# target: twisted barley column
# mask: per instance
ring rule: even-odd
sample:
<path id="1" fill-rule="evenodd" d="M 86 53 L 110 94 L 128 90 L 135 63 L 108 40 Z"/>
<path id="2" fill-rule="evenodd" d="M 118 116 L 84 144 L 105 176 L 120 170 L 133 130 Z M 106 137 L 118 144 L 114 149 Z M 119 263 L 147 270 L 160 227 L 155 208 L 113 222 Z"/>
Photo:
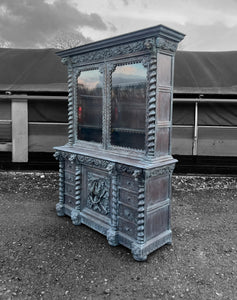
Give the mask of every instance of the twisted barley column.
<path id="1" fill-rule="evenodd" d="M 141 183 L 139 186 L 138 197 L 138 218 L 137 225 L 138 223 L 137 232 L 137 242 L 140 244 L 144 243 L 144 221 L 145 213 L 144 215 L 145 207 L 145 202 L 144 200 L 145 196 L 144 192 L 145 194 L 144 184 Z"/>
<path id="2" fill-rule="evenodd" d="M 111 221 L 111 225 L 107 232 L 107 239 L 110 245 L 114 246 L 118 245 L 118 191 L 117 172 L 115 168 L 115 164 L 113 163 L 109 163 L 106 169 L 111 177 L 111 187 L 112 191 L 111 208 L 111 215 L 110 213 Z"/>
<path id="3" fill-rule="evenodd" d="M 118 213 L 118 205 L 117 201 L 118 197 L 117 180 L 117 176 L 116 175 L 112 175 L 112 197 L 111 214 L 111 226 L 114 231 L 117 231 L 118 223 L 117 217 Z"/>
<path id="4" fill-rule="evenodd" d="M 155 140 L 156 114 L 156 85 L 157 77 L 156 79 L 157 61 L 156 54 L 152 53 L 150 62 L 149 75 L 149 92 L 148 113 L 148 138 L 147 136 L 148 142 L 147 151 L 148 156 L 153 157 L 155 153 Z"/>
<path id="5" fill-rule="evenodd" d="M 73 74 L 73 70 L 70 63 L 69 65 L 68 63 L 68 124 L 69 122 L 68 129 L 68 145 L 71 146 L 73 145 L 73 81 L 74 77 Z"/>
<path id="6" fill-rule="evenodd" d="M 81 170 L 79 165 L 76 165 L 75 178 L 75 208 L 76 210 L 80 211 L 81 199 Z"/>
<path id="7" fill-rule="evenodd" d="M 64 216 L 64 198 L 65 190 L 64 186 L 65 176 L 65 164 L 64 159 L 60 158 L 59 159 L 59 201 L 56 205 L 56 209 L 58 217 L 59 216 Z"/>
<path id="8" fill-rule="evenodd" d="M 80 213 L 81 199 L 81 172 L 80 165 L 77 164 L 76 166 L 75 175 L 75 207 L 71 212 L 71 219 L 73 224 L 76 225 L 80 225 L 81 223 Z"/>

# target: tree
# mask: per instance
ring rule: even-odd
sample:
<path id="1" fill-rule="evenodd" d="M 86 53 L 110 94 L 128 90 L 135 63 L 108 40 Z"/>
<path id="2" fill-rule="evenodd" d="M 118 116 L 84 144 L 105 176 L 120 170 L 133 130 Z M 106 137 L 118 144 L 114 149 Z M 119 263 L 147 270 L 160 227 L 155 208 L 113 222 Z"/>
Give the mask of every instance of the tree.
<path id="1" fill-rule="evenodd" d="M 51 48 L 66 49 L 75 47 L 88 43 L 90 43 L 92 40 L 89 38 L 84 37 L 82 33 L 80 32 L 72 32 L 61 31 L 57 32 L 53 39 L 46 44 L 46 47 Z"/>
<path id="2" fill-rule="evenodd" d="M 6 40 L 2 39 L 0 39 L 0 48 L 11 48 L 12 46 L 10 42 Z"/>

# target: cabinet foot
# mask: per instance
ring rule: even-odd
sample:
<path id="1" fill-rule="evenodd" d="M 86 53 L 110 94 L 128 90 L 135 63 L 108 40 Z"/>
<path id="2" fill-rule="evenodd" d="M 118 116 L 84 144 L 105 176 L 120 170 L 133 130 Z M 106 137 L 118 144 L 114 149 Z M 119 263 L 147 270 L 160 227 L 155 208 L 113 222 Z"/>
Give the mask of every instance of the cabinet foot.
<path id="1" fill-rule="evenodd" d="M 81 225 L 81 222 L 80 211 L 79 211 L 75 209 L 74 208 L 71 212 L 71 219 L 73 224 L 76 225 Z"/>
<path id="2" fill-rule="evenodd" d="M 58 216 L 64 216 L 65 215 L 64 210 L 64 205 L 63 204 L 59 202 L 59 203 L 56 204 L 56 211 Z"/>
<path id="3" fill-rule="evenodd" d="M 139 256 L 141 255 L 138 256 L 133 254 L 133 256 L 134 260 L 138 261 L 142 261 L 140 262 L 145 261 L 147 260 L 147 255 Z"/>
<path id="4" fill-rule="evenodd" d="M 132 246 L 132 251 L 131 251 L 133 255 L 133 258 L 137 261 L 146 261 L 147 259 L 147 255 L 148 254 L 144 253 L 144 249 L 139 245 L 135 243 Z"/>
<path id="5" fill-rule="evenodd" d="M 118 239 L 118 232 L 111 229 L 107 230 L 107 238 L 109 245 L 113 246 L 117 246 L 119 244 Z"/>

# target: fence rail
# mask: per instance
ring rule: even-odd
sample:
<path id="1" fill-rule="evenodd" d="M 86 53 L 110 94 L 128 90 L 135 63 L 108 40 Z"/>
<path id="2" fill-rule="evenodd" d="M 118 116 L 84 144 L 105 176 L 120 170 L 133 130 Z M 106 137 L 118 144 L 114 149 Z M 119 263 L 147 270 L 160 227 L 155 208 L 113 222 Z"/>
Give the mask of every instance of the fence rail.
<path id="1" fill-rule="evenodd" d="M 67 131 L 68 123 L 55 121 L 54 122 L 42 121 L 29 121 L 29 103 L 35 100 L 39 100 L 43 102 L 45 106 L 45 110 L 47 110 L 47 101 L 60 101 L 67 102 L 67 96 L 63 95 L 0 95 L 0 152 L 12 152 L 12 162 L 27 162 L 29 152 L 53 152 L 53 146 L 62 145 L 67 142 Z M 215 103 L 236 104 L 237 109 L 237 99 L 224 99 L 174 98 L 174 106 L 177 103 L 193 103 L 194 108 L 192 112 L 194 120 L 193 124 L 189 125 L 183 125 L 173 124 L 172 141 L 173 154 L 180 155 L 188 155 L 195 156 L 199 155 L 218 156 L 237 156 L 236 152 L 237 146 L 237 126 L 211 126 L 199 124 L 199 105 L 205 103 Z M 67 111 L 65 111 L 65 118 L 66 120 Z"/>

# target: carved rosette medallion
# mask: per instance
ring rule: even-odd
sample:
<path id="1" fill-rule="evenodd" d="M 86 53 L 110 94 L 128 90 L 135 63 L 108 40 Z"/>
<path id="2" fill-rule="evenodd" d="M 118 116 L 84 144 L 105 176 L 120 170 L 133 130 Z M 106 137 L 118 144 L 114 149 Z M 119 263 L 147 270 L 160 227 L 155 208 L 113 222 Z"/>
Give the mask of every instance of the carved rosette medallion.
<path id="1" fill-rule="evenodd" d="M 105 215 L 109 214 L 109 179 L 107 178 L 97 176 L 94 174 L 88 173 L 88 193 L 87 206 L 91 209 L 104 215 Z"/>

